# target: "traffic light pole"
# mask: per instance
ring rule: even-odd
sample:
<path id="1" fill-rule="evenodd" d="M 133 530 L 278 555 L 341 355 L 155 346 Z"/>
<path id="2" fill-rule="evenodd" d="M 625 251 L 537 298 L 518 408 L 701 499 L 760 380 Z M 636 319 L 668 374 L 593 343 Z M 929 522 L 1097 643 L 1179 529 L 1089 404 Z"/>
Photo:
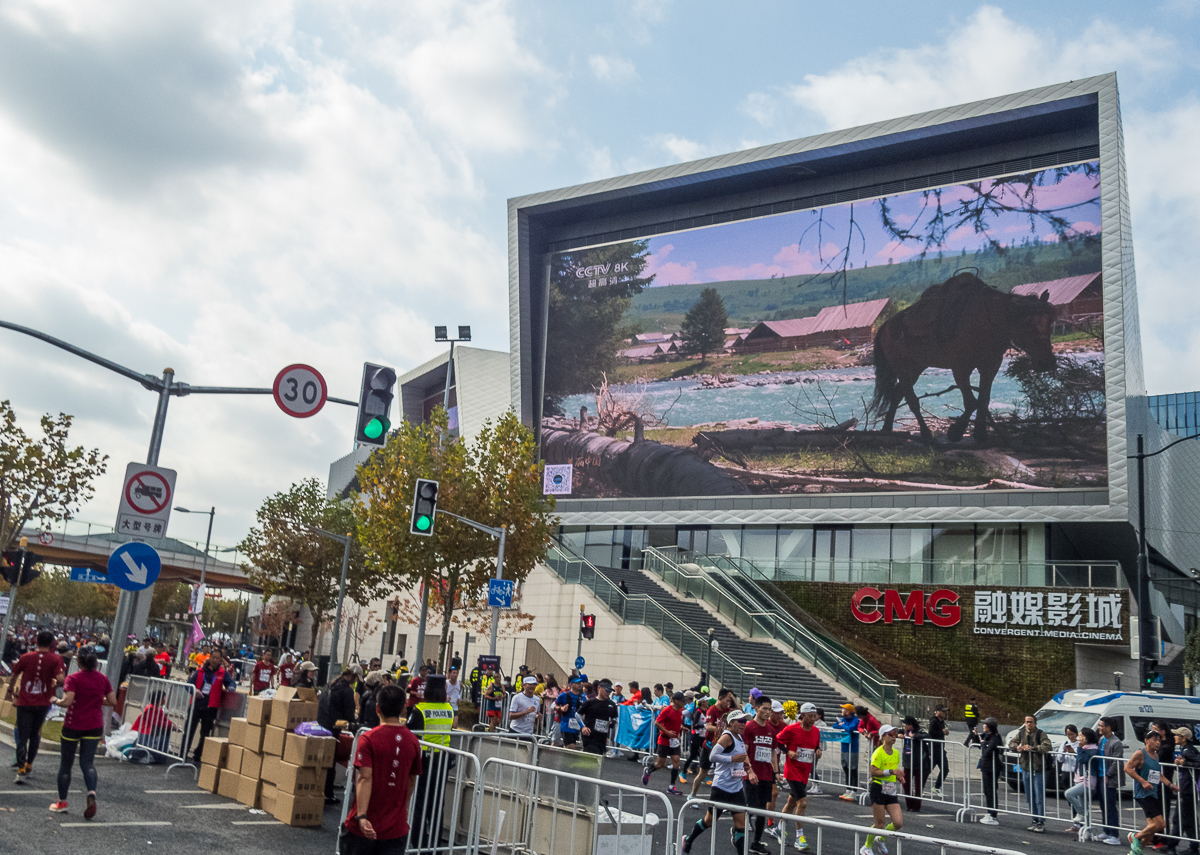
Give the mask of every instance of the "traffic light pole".
<path id="1" fill-rule="evenodd" d="M 304 526 L 312 531 L 336 541 L 343 543 L 344 548 L 335 618 L 331 638 L 331 649 L 329 669 L 327 675 L 327 682 L 332 682 L 340 673 L 340 667 L 337 648 L 340 640 L 340 626 L 346 587 L 348 564 L 351 540 L 349 535 L 338 535 L 313 526 Z M 318 616 L 314 615 L 312 619 L 316 620 Z"/>
<path id="2" fill-rule="evenodd" d="M 445 510 L 438 508 L 435 513 L 452 517 L 472 527 L 498 538 L 499 542 L 496 570 L 494 576 L 497 581 L 503 579 L 503 571 L 507 526 L 492 527 L 469 519 Z M 499 615 L 500 607 L 493 607 L 492 612 L 489 655 L 496 656 Z"/>
<path id="3" fill-rule="evenodd" d="M 19 542 L 21 554 L 20 562 L 16 570 L 16 574 L 9 590 L 8 603 L 3 626 L 3 631 L 0 635 L 0 654 L 2 654 L 8 642 L 8 634 L 11 626 L 12 616 L 15 610 L 16 599 L 25 565 L 25 556 L 28 542 L 26 537 L 21 537 Z M 14 653 L 16 648 L 14 644 Z"/>

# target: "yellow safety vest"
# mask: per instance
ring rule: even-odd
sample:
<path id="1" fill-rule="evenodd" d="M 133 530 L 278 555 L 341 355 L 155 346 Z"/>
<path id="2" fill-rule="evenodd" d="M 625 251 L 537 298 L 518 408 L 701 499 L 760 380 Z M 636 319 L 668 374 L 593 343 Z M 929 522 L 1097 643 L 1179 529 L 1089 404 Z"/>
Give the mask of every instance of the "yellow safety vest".
<path id="1" fill-rule="evenodd" d="M 979 716 L 978 708 L 976 704 L 967 703 L 965 706 L 965 720 L 970 721 L 977 720 Z"/>
<path id="2" fill-rule="evenodd" d="M 449 703 L 427 702 L 422 702 L 416 705 L 416 709 L 422 713 L 425 733 L 422 738 L 427 742 L 446 747 L 450 747 L 450 734 L 453 728 L 455 715 L 453 708 Z M 436 753 L 438 749 L 431 749 Z"/>

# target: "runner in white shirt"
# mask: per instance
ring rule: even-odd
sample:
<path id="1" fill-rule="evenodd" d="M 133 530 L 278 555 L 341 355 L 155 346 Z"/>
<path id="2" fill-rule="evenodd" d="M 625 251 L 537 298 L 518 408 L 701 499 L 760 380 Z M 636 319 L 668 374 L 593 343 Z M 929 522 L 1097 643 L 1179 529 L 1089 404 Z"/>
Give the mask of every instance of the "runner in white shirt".
<path id="1" fill-rule="evenodd" d="M 537 684 L 536 677 L 525 677 L 522 686 L 523 691 L 513 696 L 510 702 L 509 719 L 509 729 L 515 733 L 532 736 L 535 727 L 536 715 L 541 704 L 534 696 L 534 690 Z"/>
<path id="2" fill-rule="evenodd" d="M 451 704 L 452 708 L 457 712 L 462 694 L 462 685 L 459 679 L 458 669 L 451 667 L 446 686 L 447 702 Z"/>

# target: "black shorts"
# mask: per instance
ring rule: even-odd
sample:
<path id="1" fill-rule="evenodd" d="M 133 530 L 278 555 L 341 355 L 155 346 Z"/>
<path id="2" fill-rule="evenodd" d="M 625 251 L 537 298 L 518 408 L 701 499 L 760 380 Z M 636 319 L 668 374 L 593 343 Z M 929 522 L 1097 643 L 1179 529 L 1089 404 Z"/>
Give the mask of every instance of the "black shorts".
<path id="1" fill-rule="evenodd" d="M 773 792 L 773 781 L 761 780 L 756 784 L 751 784 L 748 780 L 742 785 L 748 807 L 766 808 L 770 805 Z"/>
<path id="2" fill-rule="evenodd" d="M 681 750 L 677 747 L 671 747 L 670 745 L 659 742 L 656 746 L 656 756 L 663 758 L 668 758 L 678 756 Z"/>
<path id="3" fill-rule="evenodd" d="M 369 840 L 361 836 L 348 832 L 342 834 L 339 844 L 339 855 L 406 855 L 408 835 L 390 840 Z"/>
<path id="4" fill-rule="evenodd" d="M 1136 799 L 1144 814 L 1148 821 L 1163 816 L 1163 811 L 1161 799 L 1157 796 L 1150 796 Z"/>
<path id="5" fill-rule="evenodd" d="M 602 737 L 598 738 L 587 736 L 580 740 L 583 752 L 599 755 L 604 755 L 607 750 L 607 737 Z"/>
<path id="6" fill-rule="evenodd" d="M 806 799 L 807 795 L 807 782 L 802 782 L 797 780 L 787 779 L 787 783 L 790 791 L 791 797 L 798 800 Z"/>
<path id="7" fill-rule="evenodd" d="M 563 730 L 565 731 L 561 731 L 563 743 L 565 745 L 575 745 L 579 740 L 580 733 L 576 732 Z"/>
<path id="8" fill-rule="evenodd" d="M 86 730 L 78 730 L 64 726 L 61 731 L 61 738 L 65 740 L 74 741 L 78 741 L 84 739 L 101 739 L 104 735 L 104 731 L 103 727 Z"/>
<path id="9" fill-rule="evenodd" d="M 711 755 L 711 744 L 703 746 L 700 754 L 699 763 L 700 769 L 707 773 L 711 770 L 712 763 L 710 753 Z"/>
<path id="10" fill-rule="evenodd" d="M 883 791 L 883 784 L 874 782 L 870 784 L 869 792 L 871 803 L 875 805 L 887 806 L 899 803 L 899 782 L 894 782 L 897 786 L 897 795 L 885 795 Z"/>
<path id="11" fill-rule="evenodd" d="M 746 799 L 744 791 L 731 792 L 720 789 L 714 786 L 711 790 L 711 800 L 718 803 L 741 807 L 746 807 Z"/>

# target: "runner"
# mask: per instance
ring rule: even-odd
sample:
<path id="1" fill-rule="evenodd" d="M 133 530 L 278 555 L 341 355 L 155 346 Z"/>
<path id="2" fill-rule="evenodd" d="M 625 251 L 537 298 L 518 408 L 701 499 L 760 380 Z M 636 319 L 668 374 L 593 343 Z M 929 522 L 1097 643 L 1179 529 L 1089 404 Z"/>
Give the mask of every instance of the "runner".
<path id="1" fill-rule="evenodd" d="M 899 801 L 899 788 L 898 777 L 902 781 L 904 777 L 904 770 L 900 768 L 901 752 L 895 748 L 896 732 L 893 726 L 885 725 L 878 731 L 882 744 L 872 755 L 869 770 L 870 782 L 869 791 L 874 819 L 873 828 L 889 830 L 900 830 L 903 826 L 903 816 Z M 865 843 L 860 850 L 860 855 L 872 855 L 876 850 L 883 855 L 889 855 L 884 837 L 867 835 Z"/>
<path id="2" fill-rule="evenodd" d="M 58 777 L 58 800 L 50 805 L 50 812 L 67 812 L 67 797 L 72 777 L 72 768 L 78 750 L 81 771 L 88 790 L 83 818 L 91 820 L 95 815 L 97 808 L 96 801 L 97 775 L 94 763 L 95 753 L 104 734 L 102 706 L 116 707 L 116 696 L 107 677 L 96 670 L 98 656 L 92 648 L 84 647 L 79 651 L 78 660 L 80 670 L 66 678 L 63 697 L 54 703 L 66 709 L 60 743 L 61 756 Z"/>
<path id="3" fill-rule="evenodd" d="M 792 813 L 799 817 L 804 817 L 807 807 L 808 785 L 814 765 L 821 755 L 821 740 L 820 731 L 816 726 L 819 716 L 818 708 L 809 702 L 800 707 L 801 720 L 781 729 L 776 738 L 777 747 L 785 756 L 784 775 L 788 788 L 788 796 L 781 813 Z M 809 849 L 800 821 L 796 825 L 795 848 L 802 851 Z M 781 828 L 780 837 L 786 845 L 786 828 Z"/>
<path id="4" fill-rule="evenodd" d="M 716 703 L 709 706 L 705 718 L 705 742 L 700 755 L 700 772 L 693 778 L 690 796 L 696 798 L 700 785 L 704 782 L 711 768 L 711 748 L 724 730 L 725 717 L 732 709 L 734 705 L 734 699 L 731 690 L 721 689 L 718 694 L 718 699 Z M 699 805 L 693 805 L 693 809 L 699 809 Z"/>
<path id="5" fill-rule="evenodd" d="M 669 794 L 684 795 L 676 786 L 680 771 L 680 755 L 682 740 L 684 696 L 682 692 L 676 692 L 671 698 L 671 704 L 660 711 L 656 719 L 658 735 L 656 751 L 657 759 L 654 766 L 647 765 L 642 777 L 642 785 L 647 787 L 652 773 L 665 766 L 669 756 L 672 762 L 670 777 L 671 784 L 667 790 Z"/>
<path id="6" fill-rule="evenodd" d="M 291 686 L 296 667 L 295 657 L 289 652 L 284 655 L 279 666 L 279 679 L 278 686 L 285 687 Z"/>
<path id="7" fill-rule="evenodd" d="M 769 722 L 772 703 L 770 698 L 760 693 L 756 700 L 755 717 L 745 725 L 743 735 L 750 769 L 744 788 L 748 807 L 773 809 L 772 795 L 778 762 L 775 748 L 776 732 Z M 755 852 L 768 853 L 769 849 L 761 842 L 766 823 L 766 816 L 755 816 L 753 838 L 748 848 Z"/>
<path id="8" fill-rule="evenodd" d="M 55 638 L 52 632 L 44 630 L 38 633 L 36 640 L 37 649 L 21 656 L 14 666 L 6 691 L 6 700 L 13 701 L 15 687 L 19 687 L 16 696 L 16 723 L 15 732 L 17 771 L 15 784 L 23 785 L 37 755 L 40 744 L 42 726 L 50 709 L 56 687 L 64 678 L 65 668 L 62 658 L 51 650 Z"/>
<path id="9" fill-rule="evenodd" d="M 694 691 L 692 702 L 685 709 L 685 721 L 689 734 L 689 753 L 679 780 L 683 783 L 687 783 L 686 775 L 695 775 L 706 738 L 706 711 L 712 699 L 705 697 L 696 697 Z M 686 712 L 691 709 L 690 722 Z M 685 691 L 685 698 L 689 694 Z"/>
<path id="10" fill-rule="evenodd" d="M 572 679 L 569 687 L 570 691 L 560 693 L 554 705 L 559 716 L 561 737 L 564 747 L 577 750 L 579 736 L 581 724 L 578 714 L 579 709 L 586 699 L 583 695 L 583 682 L 577 677 Z"/>
<path id="11" fill-rule="evenodd" d="M 779 700 L 772 700 L 771 711 L 769 719 L 769 725 L 776 736 L 789 724 L 784 713 L 784 706 Z M 768 810 L 775 811 L 779 794 L 780 782 L 782 778 L 777 769 L 775 778 L 773 782 L 770 802 L 768 806 Z M 768 819 L 766 833 L 777 840 L 781 837 L 774 819 Z M 816 794 L 817 790 L 815 785 L 806 789 L 809 794 Z"/>
<path id="12" fill-rule="evenodd" d="M 1162 769 L 1158 756 L 1163 737 L 1157 731 L 1148 729 L 1144 738 L 1144 747 L 1135 752 L 1126 763 L 1124 769 L 1125 773 L 1134 780 L 1134 797 L 1146 817 L 1147 825 L 1139 832 L 1128 832 L 1127 837 L 1134 855 L 1139 855 L 1155 836 L 1165 830 L 1165 823 L 1161 787 L 1167 787 L 1178 793 L 1178 787 L 1171 781 L 1162 776 Z"/>
<path id="13" fill-rule="evenodd" d="M 597 687 L 597 697 L 586 701 L 579 706 L 579 714 L 582 719 L 581 740 L 582 747 L 585 752 L 604 756 L 607 750 L 608 739 L 618 715 L 618 709 L 611 696 L 612 684 L 607 680 L 601 680 Z"/>
<path id="14" fill-rule="evenodd" d="M 710 800 L 718 804 L 727 804 L 732 815 L 734 827 L 732 841 L 735 851 L 742 855 L 746 852 L 745 841 L 745 812 L 736 808 L 745 808 L 746 802 L 742 784 L 748 778 L 746 749 L 742 737 L 744 725 L 748 717 L 743 711 L 730 712 L 726 722 L 727 728 L 718 738 L 710 752 L 711 761 L 716 768 Z M 689 854 L 696 839 L 719 819 L 722 808 L 715 805 L 708 810 L 703 818 L 697 821 L 689 834 L 684 838 L 682 851 Z"/>
<path id="15" fill-rule="evenodd" d="M 263 654 L 263 658 L 253 665 L 251 695 L 257 695 L 270 687 L 277 671 L 274 661 L 274 653 L 270 650 L 266 650 Z"/>

